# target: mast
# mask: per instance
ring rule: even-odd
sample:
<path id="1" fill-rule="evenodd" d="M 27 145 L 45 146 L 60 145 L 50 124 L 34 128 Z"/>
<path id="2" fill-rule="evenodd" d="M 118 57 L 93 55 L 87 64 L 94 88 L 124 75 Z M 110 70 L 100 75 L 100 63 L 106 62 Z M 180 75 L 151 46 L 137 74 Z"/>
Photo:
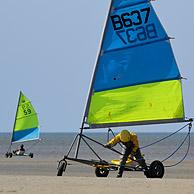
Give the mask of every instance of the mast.
<path id="1" fill-rule="evenodd" d="M 15 128 L 17 115 L 19 104 L 22 92 L 20 90 L 20 92 L 17 105 L 17 109 L 16 110 L 14 122 L 12 132 L 10 143 L 10 145 L 8 149 L 8 152 L 11 151 L 12 142 L 14 130 Z"/>
<path id="2" fill-rule="evenodd" d="M 91 76 L 90 88 L 88 93 L 87 102 L 86 104 L 84 113 L 82 122 L 80 130 L 80 135 L 77 143 L 75 155 L 75 158 L 79 157 L 78 156 L 79 149 L 81 140 L 81 136 L 83 132 L 85 121 L 85 120 L 87 116 L 89 107 L 91 100 L 91 98 L 93 91 L 92 89 L 94 84 L 96 72 L 97 70 L 98 63 L 101 53 L 104 37 L 106 31 L 108 20 L 112 10 L 111 10 L 113 2 L 113 0 L 111 0 L 110 5 L 109 3 L 109 8 L 105 23 L 104 24 L 102 36 L 100 42 L 100 46 L 98 52 L 98 53 L 95 64 L 96 64 L 94 68 L 92 78 Z"/>
<path id="3" fill-rule="evenodd" d="M 96 73 L 97 69 L 99 62 L 98 64 L 101 54 L 103 54 L 103 52 L 102 48 L 105 36 L 105 34 L 107 27 L 109 17 L 111 13 L 112 9 L 111 9 L 113 4 L 113 0 L 111 0 L 108 13 L 104 26 L 104 31 L 103 29 L 102 37 L 100 43 L 100 45 L 97 57 L 95 64 L 96 64 L 94 68 L 93 74 L 91 80 L 92 78 L 90 86 L 89 93 L 87 101 L 85 110 L 84 117 L 87 117 L 88 113 L 89 106 L 91 101 L 91 97 L 93 92 L 93 87 L 95 80 Z"/>

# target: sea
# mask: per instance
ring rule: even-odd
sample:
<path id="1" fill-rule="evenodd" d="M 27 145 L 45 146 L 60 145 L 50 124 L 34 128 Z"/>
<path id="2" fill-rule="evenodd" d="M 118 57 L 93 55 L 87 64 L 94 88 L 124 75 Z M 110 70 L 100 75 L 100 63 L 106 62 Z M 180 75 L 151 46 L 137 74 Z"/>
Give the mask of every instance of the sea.
<path id="1" fill-rule="evenodd" d="M 23 142 L 27 152 L 32 152 L 36 158 L 43 159 L 60 159 L 67 154 L 72 143 L 77 133 L 40 133 L 40 141 Z M 187 133 L 178 133 L 158 143 L 143 149 L 141 151 L 146 159 L 147 160 L 162 160 L 166 158 L 174 152 L 180 146 L 187 135 Z M 98 160 L 99 158 L 93 153 L 89 147 L 90 146 L 101 159 L 106 160 L 119 159 L 120 155 L 114 152 L 104 148 L 92 141 L 85 138 L 86 144 L 82 139 L 81 142 L 79 152 L 79 158 L 87 159 L 91 159 Z M 194 134 L 192 132 L 190 138 L 190 144 L 188 138 L 178 151 L 168 160 L 177 161 L 182 159 L 187 151 L 189 145 L 189 151 L 186 160 L 194 160 Z M 138 133 L 138 137 L 140 145 L 140 148 L 151 144 L 170 135 L 170 133 Z M 7 133 L 0 133 L 0 157 L 4 157 L 4 156 L 8 149 L 10 144 L 10 140 L 11 134 Z M 108 140 L 108 135 L 105 133 L 85 133 L 83 134 L 103 144 L 106 144 Z M 70 153 L 69 157 L 74 157 L 75 151 L 76 143 L 75 143 Z M 19 147 L 21 143 L 17 143 L 12 145 L 12 149 L 15 149 Z M 114 148 L 121 152 L 121 147 L 118 145 Z"/>

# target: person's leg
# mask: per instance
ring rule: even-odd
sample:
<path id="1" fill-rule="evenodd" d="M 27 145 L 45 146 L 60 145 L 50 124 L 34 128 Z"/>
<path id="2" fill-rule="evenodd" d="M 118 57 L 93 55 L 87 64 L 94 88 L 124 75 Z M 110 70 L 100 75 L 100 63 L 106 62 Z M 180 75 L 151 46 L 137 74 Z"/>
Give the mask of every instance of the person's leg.
<path id="1" fill-rule="evenodd" d="M 139 164 L 145 171 L 148 170 L 147 165 L 145 161 L 145 160 L 141 154 L 141 153 L 140 149 L 138 149 L 135 154 L 134 156 L 136 157 L 137 161 Z"/>
<path id="2" fill-rule="evenodd" d="M 118 178 L 122 177 L 126 162 L 128 158 L 128 157 L 130 154 L 132 150 L 131 148 L 126 148 L 120 163 L 119 171 L 117 177 Z"/>

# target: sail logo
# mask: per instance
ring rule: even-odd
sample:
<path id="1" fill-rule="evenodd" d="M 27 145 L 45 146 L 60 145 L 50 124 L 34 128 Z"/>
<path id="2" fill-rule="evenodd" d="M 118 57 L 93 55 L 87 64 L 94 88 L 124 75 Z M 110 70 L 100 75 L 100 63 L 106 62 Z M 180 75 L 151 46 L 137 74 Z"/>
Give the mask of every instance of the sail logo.
<path id="1" fill-rule="evenodd" d="M 145 41 L 159 37 L 158 36 L 157 31 L 154 23 L 149 23 L 150 13 L 150 7 L 149 7 L 138 10 L 134 10 L 130 12 L 125 12 L 120 15 L 117 14 L 110 16 L 111 18 L 113 28 L 117 36 L 123 44 L 127 45 L 128 44 L 136 43 L 140 41 Z"/>

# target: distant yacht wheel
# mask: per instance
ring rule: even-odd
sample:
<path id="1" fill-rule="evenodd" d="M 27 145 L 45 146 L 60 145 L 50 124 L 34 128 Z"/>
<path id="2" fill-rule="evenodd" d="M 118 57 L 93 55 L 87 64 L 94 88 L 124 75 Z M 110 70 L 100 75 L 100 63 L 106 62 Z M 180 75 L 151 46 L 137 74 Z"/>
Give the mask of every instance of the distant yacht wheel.
<path id="1" fill-rule="evenodd" d="M 9 153 L 7 152 L 5 155 L 6 159 L 7 158 L 9 157 Z"/>
<path id="2" fill-rule="evenodd" d="M 33 158 L 34 154 L 33 156 L 33 153 L 29 153 L 29 157 L 32 158 Z"/>
<path id="3" fill-rule="evenodd" d="M 13 154 L 11 153 L 9 153 L 9 158 L 12 158 Z"/>

